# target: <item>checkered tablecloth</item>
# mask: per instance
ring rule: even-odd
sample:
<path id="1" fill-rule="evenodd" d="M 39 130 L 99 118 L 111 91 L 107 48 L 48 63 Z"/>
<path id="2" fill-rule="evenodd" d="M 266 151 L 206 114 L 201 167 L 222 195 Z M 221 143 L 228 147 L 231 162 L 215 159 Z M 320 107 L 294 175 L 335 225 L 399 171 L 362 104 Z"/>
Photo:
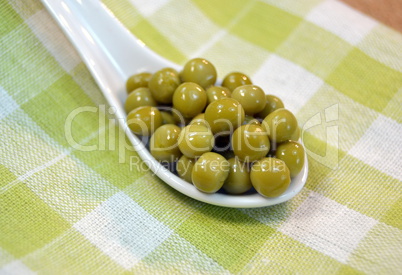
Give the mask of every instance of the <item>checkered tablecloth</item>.
<path id="1" fill-rule="evenodd" d="M 157 53 L 181 65 L 190 58 L 202 56 L 214 63 L 221 77 L 231 71 L 241 71 L 251 76 L 254 83 L 283 99 L 285 106 L 296 114 L 303 129 L 303 138 L 309 158 L 309 178 L 303 191 L 288 202 L 271 207 L 252 209 L 234 209 L 212 206 L 191 199 L 173 190 L 145 169 L 130 164 L 136 153 L 122 147 L 124 140 L 102 95 L 81 59 L 38 0 L 1 0 L 0 5 L 0 274 L 115 274 L 127 271 L 142 274 L 166 273 L 307 274 L 402 274 L 402 35 L 395 31 L 337 1 L 308 0 L 304 1 L 204 0 L 103 0 L 105 4 L 128 29 Z M 76 116 L 70 132 L 66 133 L 65 121 L 78 107 L 87 107 L 89 111 Z M 94 150 L 80 150 L 65 139 L 67 134 L 78 144 Z"/>

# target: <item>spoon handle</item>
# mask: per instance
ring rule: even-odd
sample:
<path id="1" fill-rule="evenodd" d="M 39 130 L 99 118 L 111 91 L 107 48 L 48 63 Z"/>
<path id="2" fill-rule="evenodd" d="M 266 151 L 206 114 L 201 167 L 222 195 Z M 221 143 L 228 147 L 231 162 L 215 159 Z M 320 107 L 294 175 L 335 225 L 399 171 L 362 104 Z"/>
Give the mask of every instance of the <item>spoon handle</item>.
<path id="1" fill-rule="evenodd" d="M 61 28 L 77 50 L 98 84 L 104 93 L 120 94 L 119 99 L 124 101 L 125 91 L 125 82 L 130 75 L 143 71 L 154 71 L 166 66 L 176 66 L 147 48 L 142 42 L 129 32 L 99 0 L 42 0 L 43 4 L 55 19 Z"/>

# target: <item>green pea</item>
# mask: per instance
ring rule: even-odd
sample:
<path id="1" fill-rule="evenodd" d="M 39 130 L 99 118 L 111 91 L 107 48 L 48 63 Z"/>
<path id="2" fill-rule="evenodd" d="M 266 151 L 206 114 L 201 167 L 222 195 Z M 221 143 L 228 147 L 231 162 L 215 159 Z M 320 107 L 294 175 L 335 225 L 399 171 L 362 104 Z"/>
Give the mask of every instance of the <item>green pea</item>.
<path id="1" fill-rule="evenodd" d="M 182 155 L 177 144 L 179 136 L 181 129 L 180 127 L 172 124 L 167 124 L 161 126 L 155 131 L 150 140 L 150 149 L 151 155 L 155 157 L 159 161 L 164 161 L 173 162 L 177 160 Z"/>
<path id="2" fill-rule="evenodd" d="M 207 96 L 208 100 L 208 104 L 219 99 L 226 98 L 230 98 L 231 96 L 231 92 L 228 88 L 219 86 L 210 86 L 206 91 Z"/>
<path id="3" fill-rule="evenodd" d="M 149 81 L 149 85 L 148 86 L 154 99 L 158 102 L 164 104 L 168 104 L 172 103 L 173 95 L 176 89 L 180 84 L 180 80 L 179 75 L 177 71 L 171 68 L 164 68 L 154 73 Z"/>
<path id="4" fill-rule="evenodd" d="M 205 89 L 215 84 L 217 77 L 217 73 L 215 68 L 212 63 L 205 59 L 201 58 L 195 58 L 190 60 L 184 65 L 183 69 L 180 74 L 181 82 L 193 82 L 198 84 Z"/>
<path id="5" fill-rule="evenodd" d="M 199 85 L 195 83 L 189 82 L 185 82 L 178 87 L 174 93 L 173 98 L 173 107 L 177 110 L 186 118 L 192 118 L 203 111 L 205 107 L 207 102 L 207 98 L 205 90 Z"/>
<path id="6" fill-rule="evenodd" d="M 232 72 L 225 76 L 225 78 L 223 79 L 222 86 L 224 87 L 226 87 L 231 91 L 240 86 L 253 84 L 250 78 L 246 75 L 240 72 Z"/>
<path id="7" fill-rule="evenodd" d="M 295 141 L 286 141 L 286 142 L 279 144 L 279 145 L 276 151 L 276 158 L 280 159 L 285 162 L 286 166 L 288 167 L 290 172 L 290 176 L 293 177 L 297 176 L 301 171 L 304 165 L 305 155 L 305 151 L 302 145 L 299 143 Z"/>
<path id="8" fill-rule="evenodd" d="M 162 124 L 177 124 L 173 116 L 170 112 L 164 111 L 160 111 L 160 112 L 162 116 L 163 122 Z"/>
<path id="9" fill-rule="evenodd" d="M 219 133 L 224 133 L 229 134 L 233 132 L 237 127 L 243 123 L 245 114 L 243 108 L 237 100 L 230 98 L 224 98 L 217 100 L 208 105 L 205 111 L 205 119 L 208 123 L 211 129 L 214 134 Z"/>
<path id="10" fill-rule="evenodd" d="M 266 95 L 266 104 L 263 110 L 258 113 L 257 112 L 257 117 L 263 119 L 269 114 L 278 109 L 283 108 L 284 108 L 284 105 L 281 99 L 276 96 L 272 95 Z"/>
<path id="11" fill-rule="evenodd" d="M 147 72 L 143 72 L 141 73 L 135 74 L 129 77 L 126 82 L 126 89 L 127 93 L 130 93 L 136 89 L 142 87 L 148 87 L 149 80 L 151 79 L 152 75 L 151 73 Z"/>
<path id="12" fill-rule="evenodd" d="M 128 113 L 134 109 L 138 107 L 145 106 L 157 106 L 156 102 L 153 98 L 149 89 L 145 87 L 141 87 L 132 91 L 128 96 L 125 103 L 125 107 L 126 113 Z"/>
<path id="13" fill-rule="evenodd" d="M 296 117 L 289 110 L 281 108 L 276 110 L 271 113 L 263 120 L 262 125 L 264 129 L 268 134 L 271 141 L 276 143 L 280 143 L 290 139 L 298 127 Z"/>
<path id="14" fill-rule="evenodd" d="M 176 169 L 179 176 L 181 178 L 190 183 L 192 183 L 192 171 L 196 160 L 191 158 L 186 157 L 188 156 L 182 155 L 176 165 Z"/>
<path id="15" fill-rule="evenodd" d="M 287 189 L 291 181 L 289 170 L 284 161 L 274 158 L 263 158 L 253 164 L 250 174 L 250 178 L 253 186 L 260 195 L 271 198 L 279 196 L 283 194 Z"/>
<path id="16" fill-rule="evenodd" d="M 265 157 L 269 151 L 270 147 L 270 143 L 267 134 L 260 125 L 252 124 L 246 124 L 248 125 L 243 125 L 236 129 L 232 136 L 232 144 L 233 150 L 235 154 L 241 161 L 246 162 L 252 162 L 261 159 Z"/>
<path id="17" fill-rule="evenodd" d="M 135 109 L 130 112 L 127 117 L 127 124 L 134 133 L 138 135 L 147 136 L 151 135 L 154 131 L 162 125 L 162 116 L 157 108 L 150 106 L 143 106 Z"/>
<path id="18" fill-rule="evenodd" d="M 232 98 L 237 100 L 242 106 L 244 110 L 246 115 L 253 115 L 263 110 L 266 104 L 266 100 L 264 91 L 259 87 L 255 85 L 244 85 L 236 88 L 232 93 Z"/>
<path id="19" fill-rule="evenodd" d="M 198 157 L 207 152 L 211 151 L 214 146 L 214 137 L 210 129 L 205 126 L 201 125 L 189 125 L 184 127 L 180 134 L 178 144 L 181 152 L 189 158 L 193 158 Z"/>
<path id="20" fill-rule="evenodd" d="M 300 139 L 301 134 L 301 130 L 299 126 L 298 126 L 294 133 L 292 135 L 290 139 L 290 140 L 297 141 Z"/>
<path id="21" fill-rule="evenodd" d="M 252 116 L 248 115 L 246 115 L 244 120 L 243 125 L 248 124 L 254 124 L 259 125 L 261 124 L 260 121 Z"/>
<path id="22" fill-rule="evenodd" d="M 250 176 L 250 170 L 248 164 L 241 162 L 237 157 L 228 159 L 229 165 L 229 174 L 223 185 L 223 189 L 230 194 L 241 194 L 246 192 L 251 189 L 252 186 Z"/>
<path id="23" fill-rule="evenodd" d="M 196 162 L 193 168 L 192 173 L 192 181 L 195 187 L 201 191 L 207 193 L 214 193 L 218 191 L 223 185 L 225 181 L 229 174 L 229 163 L 224 157 L 219 154 L 212 152 L 207 152 L 200 157 Z"/>
<path id="24" fill-rule="evenodd" d="M 191 123 L 191 125 L 195 124 L 196 125 L 200 125 L 204 126 L 209 127 L 208 124 L 205 119 L 205 114 L 203 113 L 201 113 L 199 114 L 192 119 L 189 123 L 189 126 Z"/>

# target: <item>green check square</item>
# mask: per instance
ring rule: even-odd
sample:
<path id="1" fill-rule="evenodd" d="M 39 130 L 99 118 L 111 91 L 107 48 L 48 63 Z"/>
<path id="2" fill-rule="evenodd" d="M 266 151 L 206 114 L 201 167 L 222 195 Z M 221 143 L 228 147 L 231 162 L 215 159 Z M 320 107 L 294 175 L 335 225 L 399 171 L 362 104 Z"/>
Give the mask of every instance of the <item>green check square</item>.
<path id="1" fill-rule="evenodd" d="M 279 1 L 275 0 L 264 0 L 264 2 L 271 4 L 291 13 L 299 16 L 304 17 L 316 6 L 321 2 L 323 1 L 321 0 L 305 0 L 301 1 L 287 0 L 283 0 Z"/>
<path id="2" fill-rule="evenodd" d="M 68 155 L 60 157 L 54 164 L 34 173 L 23 182 L 39 197 L 62 216 L 67 221 L 72 225 L 83 218 L 100 204 L 105 201 L 111 196 L 120 190 L 114 186 L 79 160 Z M 58 180 L 50 180 L 48 179 L 57 179 Z"/>
<path id="3" fill-rule="evenodd" d="M 66 74 L 60 78 L 49 87 L 21 106 L 21 107 L 49 136 L 61 144 L 67 147 L 78 144 L 90 135 L 99 130 L 99 108 L 95 107 L 91 100 L 77 84 L 70 75 Z"/>
<path id="4" fill-rule="evenodd" d="M 125 270 L 91 243 L 81 234 L 73 228 L 71 229 L 65 232 L 47 246 L 40 250 L 32 253 L 23 259 L 24 264 L 30 268 L 33 271 L 43 274 L 58 274 L 62 273 L 67 274 L 121 274 Z"/>
<path id="5" fill-rule="evenodd" d="M 402 124 L 402 107 L 401 109 L 402 103 L 402 86 L 393 98 L 384 109 L 383 112 L 383 114 L 389 117 Z"/>
<path id="6" fill-rule="evenodd" d="M 255 254 L 272 235 L 276 230 L 253 219 L 236 209 L 224 208 L 209 205 L 205 205 L 184 222 L 176 231 L 181 236 L 219 264 L 231 272 L 235 273 L 240 271 L 248 264 Z"/>
<path id="7" fill-rule="evenodd" d="M 320 188 L 319 192 L 324 195 L 363 214 L 380 220 L 388 209 L 389 217 L 384 217 L 388 222 L 397 224 L 400 221 L 392 219 L 396 213 L 394 207 L 398 207 L 398 198 L 402 198 L 402 193 L 399 189 L 400 182 L 396 179 L 381 172 L 359 160 L 347 154 L 339 163 L 339 168 L 328 173 L 327 177 L 322 179 L 320 183 Z"/>
<path id="8" fill-rule="evenodd" d="M 9 3 L 5 2 L 2 1 L 0 5 L 0 17 L 2 18 L 0 21 L 0 38 L 4 37 L 6 35 L 10 32 L 12 31 L 20 25 L 24 23 L 22 18 L 19 15 L 12 7 Z"/>
<path id="9" fill-rule="evenodd" d="M 169 274 L 222 274 L 228 271 L 212 259 L 203 253 L 177 234 L 172 234 L 168 239 L 161 244 L 153 251 L 143 259 L 144 260 L 129 271 L 135 274 L 140 274 L 142 269 L 146 268 L 150 274 L 162 274 L 160 273 Z"/>
<path id="10" fill-rule="evenodd" d="M 0 200 L 1 217 L 0 220 L 0 246 L 14 256 L 20 258 L 42 247 L 67 230 L 71 227 L 63 218 L 44 202 L 23 183 L 18 183 L 11 188 L 5 193 L 1 195 Z"/>
<path id="11" fill-rule="evenodd" d="M 368 55 L 391 68 L 392 68 L 402 73 L 402 37 L 401 33 L 383 24 L 379 24 L 370 31 L 370 33 L 356 46 L 361 50 Z"/>
<path id="12" fill-rule="evenodd" d="M 5 187 L 9 184 L 15 180 L 16 180 L 17 176 L 12 173 L 6 166 L 0 164 L 0 190 Z"/>
<path id="13" fill-rule="evenodd" d="M 367 274 L 400 274 L 401 270 L 402 248 L 402 235 L 401 230 L 385 224 L 383 223 L 379 223 L 371 229 L 350 256 L 347 263 L 354 268 L 359 270 Z"/>
<path id="14" fill-rule="evenodd" d="M 399 198 L 390 208 L 381 219 L 381 221 L 389 225 L 397 228 L 401 230 L 402 230 L 402 195 L 401 193 Z"/>
<path id="15" fill-rule="evenodd" d="M 227 0 L 213 1 L 193 0 L 194 4 L 196 4 L 199 9 L 204 12 L 206 16 L 207 16 L 213 21 L 219 25 L 223 26 L 227 26 L 231 22 L 243 11 L 245 6 L 247 5 L 252 1 L 236 0 Z"/>
<path id="16" fill-rule="evenodd" d="M 46 12 L 41 1 L 30 0 L 27 0 L 23 1 L 9 1 L 13 3 L 13 7 L 23 19 L 27 19 L 31 16 L 41 11 Z"/>
<path id="17" fill-rule="evenodd" d="M 104 0 L 104 2 L 128 30 L 129 30 L 148 47 L 160 55 L 179 64 L 185 62 L 187 58 L 174 46 L 170 40 L 166 37 L 146 18 L 144 18 L 131 2 L 127 0 L 118 1 L 112 0 Z"/>
<path id="18" fill-rule="evenodd" d="M 307 131 L 322 140 L 330 142 L 333 146 L 337 146 L 341 150 L 345 152 L 349 151 L 360 139 L 366 132 L 372 124 L 378 117 L 378 113 L 354 100 L 342 93 L 338 91 L 328 84 L 324 84 L 320 88 L 300 110 L 297 115 L 300 125 L 309 125 L 318 118 L 318 123 L 313 123 L 314 126 L 308 128 Z M 328 134 L 331 128 L 329 127 L 337 127 L 338 134 L 330 140 Z"/>
<path id="19" fill-rule="evenodd" d="M 234 34 L 248 41 L 264 48 L 272 52 L 276 50 L 279 45 L 288 38 L 302 19 L 281 9 L 268 4 L 257 1 L 252 7 L 245 16 L 241 17 L 237 23 L 230 29 L 230 33 Z"/>
<path id="20" fill-rule="evenodd" d="M 20 24 L 18 27 L 9 32 L 7 36 L 0 37 L 0 52 L 1 68 L 0 81 L 2 86 L 12 97 L 18 104 L 23 104 L 51 85 L 64 75 L 65 72 L 53 56 L 49 52 L 26 24 Z"/>
<path id="21" fill-rule="evenodd" d="M 380 112 L 384 109 L 395 94 L 402 86 L 402 73 L 394 70 L 368 56 L 360 50 L 355 47 L 343 60 L 339 66 L 330 74 L 326 80 L 328 83 L 341 92 L 358 102 L 370 108 Z"/>
<path id="22" fill-rule="evenodd" d="M 124 131 L 119 127 L 111 122 L 106 122 L 105 128 L 101 129 L 84 142 L 80 143 L 84 148 L 88 148 L 88 150 L 82 150 L 78 149 L 73 151 L 72 154 L 88 166 L 92 170 L 98 173 L 103 178 L 118 188 L 122 189 L 128 186 L 143 175 L 148 171 L 147 167 L 141 160 L 137 153 L 132 150 L 134 150 Z M 143 164 L 136 166 L 134 163 L 140 162 Z"/>
<path id="23" fill-rule="evenodd" d="M 138 166 L 142 171 L 141 167 L 148 172 L 144 174 L 136 180 L 134 177 L 132 183 L 124 189 L 124 193 L 131 197 L 134 201 L 140 205 L 151 215 L 170 228 L 174 229 L 180 226 L 182 222 L 191 216 L 197 209 L 203 205 L 202 203 L 187 196 L 173 189 L 160 179 L 154 174 L 148 171 L 147 165 L 143 162 L 137 162 L 137 160 L 133 160 L 132 166 Z"/>
<path id="24" fill-rule="evenodd" d="M 319 192 L 323 191 L 327 186 L 323 185 L 323 182 L 328 176 L 332 171 L 337 171 L 340 159 L 341 161 L 345 156 L 347 154 L 338 148 L 331 145 L 310 133 L 307 131 L 303 133 L 303 142 L 308 158 L 309 173 L 305 187 L 314 191 Z"/>
<path id="25" fill-rule="evenodd" d="M 158 54 L 178 64 L 184 63 L 188 59 L 185 55 L 173 45 L 173 43 L 156 28 L 148 21 L 145 18 L 132 28 L 129 30 L 135 35 L 151 49 L 155 51 Z"/>
<path id="26" fill-rule="evenodd" d="M 263 270 L 270 274 L 296 274 L 300 273 L 307 274 L 313 274 L 317 273 L 317 270 L 325 269 L 326 273 L 331 274 L 335 274 L 341 269 L 345 267 L 345 265 L 332 258 L 286 235 L 276 231 L 259 250 L 262 252 L 256 251 L 255 255 L 251 260 L 252 263 L 259 263 L 250 265 L 243 270 L 245 274 L 259 274 Z M 321 267 L 317 266 L 318 262 Z"/>
<path id="27" fill-rule="evenodd" d="M 113 13 L 124 26 L 129 30 L 133 28 L 139 21 L 143 19 L 142 15 L 140 13 L 131 2 L 132 1 L 126 0 L 102 0 L 102 1 Z"/>
<path id="28" fill-rule="evenodd" d="M 229 33 L 226 34 L 204 53 L 204 57 L 214 63 L 218 73 L 218 78 L 223 79 L 228 74 L 234 71 L 242 72 L 251 77 L 263 64 L 265 60 L 269 57 L 270 53 L 264 49 L 256 45 L 250 43 L 242 39 L 235 35 Z M 233 45 L 237 45 L 237 47 L 233 47 Z"/>
<path id="29" fill-rule="evenodd" d="M 278 48 L 277 53 L 295 63 L 300 65 L 311 72 L 320 77 L 324 78 L 330 74 L 339 64 L 352 48 L 352 46 L 335 35 L 309 22 L 305 21 L 298 25 L 282 45 Z"/>

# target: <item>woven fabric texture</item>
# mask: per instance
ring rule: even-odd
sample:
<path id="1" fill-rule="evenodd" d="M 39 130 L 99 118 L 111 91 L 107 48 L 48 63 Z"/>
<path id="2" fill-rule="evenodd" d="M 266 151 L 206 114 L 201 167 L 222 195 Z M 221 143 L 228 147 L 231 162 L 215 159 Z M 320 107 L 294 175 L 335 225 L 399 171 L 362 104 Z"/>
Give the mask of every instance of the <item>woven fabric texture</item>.
<path id="1" fill-rule="evenodd" d="M 215 65 L 220 77 L 232 71 L 242 71 L 267 92 L 282 97 L 286 107 L 295 113 L 303 130 L 303 139 L 309 158 L 309 176 L 305 188 L 290 201 L 271 207 L 252 209 L 230 209 L 204 204 L 181 194 L 169 187 L 142 166 L 130 163 L 138 154 L 122 147 L 124 135 L 118 128 L 105 100 L 81 59 L 39 0 L 1 0 L 0 8 L 0 274 L 116 274 L 126 272 L 145 274 L 165 273 L 244 274 L 360 274 L 401 274 L 402 263 L 402 35 L 338 1 L 204 0 L 103 0 L 105 6 L 134 34 L 157 53 L 182 66 L 191 57 L 203 56 Z M 96 108 L 97 112 L 86 112 L 75 117 L 70 134 L 77 143 L 98 149 L 86 151 L 76 149 L 66 139 L 65 120 L 78 107 Z"/>

